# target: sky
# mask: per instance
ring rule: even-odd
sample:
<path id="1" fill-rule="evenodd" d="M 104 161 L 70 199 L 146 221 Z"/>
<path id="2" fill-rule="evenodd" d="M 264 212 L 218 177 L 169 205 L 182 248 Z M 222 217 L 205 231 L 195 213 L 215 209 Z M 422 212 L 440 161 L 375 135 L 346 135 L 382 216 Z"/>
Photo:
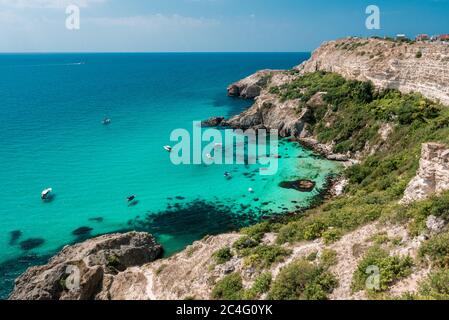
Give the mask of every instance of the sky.
<path id="1" fill-rule="evenodd" d="M 449 33 L 449 0 L 249 0 L 0 0 L 0 52 L 254 52 L 259 51 L 268 52 L 311 51 L 325 41 L 348 36 L 394 35 L 402 32 L 411 37 L 419 33 L 436 34 Z M 365 11 L 368 5 L 377 5 L 380 10 L 380 30 L 368 30 L 364 24 L 368 16 Z M 71 4 L 77 5 L 80 10 L 80 30 L 66 29 L 66 7 Z"/>

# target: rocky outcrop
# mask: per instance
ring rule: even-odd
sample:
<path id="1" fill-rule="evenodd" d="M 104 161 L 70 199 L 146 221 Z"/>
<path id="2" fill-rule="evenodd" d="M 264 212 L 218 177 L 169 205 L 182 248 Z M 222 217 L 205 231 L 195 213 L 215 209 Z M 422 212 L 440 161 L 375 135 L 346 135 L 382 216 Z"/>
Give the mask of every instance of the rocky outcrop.
<path id="1" fill-rule="evenodd" d="M 406 204 L 415 201 L 424 199 L 434 194 L 449 190 L 449 148 L 443 144 L 433 143 L 426 143 L 422 145 L 422 150 L 419 169 L 416 176 L 411 181 L 405 191 L 404 196 L 401 202 Z"/>
<path id="2" fill-rule="evenodd" d="M 335 72 L 349 79 L 354 79 L 362 81 L 371 81 L 375 85 L 382 88 L 395 88 L 405 93 L 418 92 L 431 100 L 439 100 L 443 103 L 449 105 L 449 71 L 449 45 L 442 43 L 429 43 L 419 42 L 411 44 L 386 40 L 374 39 L 347 38 L 339 40 L 326 42 L 315 51 L 310 59 L 297 67 L 296 69 L 303 73 L 319 71 Z M 419 51 L 422 55 L 420 58 Z"/>
<path id="3" fill-rule="evenodd" d="M 146 233 L 130 232 L 131 233 L 106 235 L 75 245 L 66 247 L 45 265 L 30 268 L 16 280 L 15 287 L 9 299 L 16 300 L 62 300 L 109 299 L 114 297 L 114 293 L 125 291 L 124 284 L 128 283 L 128 289 L 133 292 L 137 291 L 136 284 L 141 281 L 133 282 L 133 288 L 129 287 L 129 279 L 139 279 L 139 273 L 130 272 L 128 268 L 135 266 L 139 266 L 156 259 L 162 254 L 162 247 L 156 243 L 154 237 Z M 119 286 L 120 290 L 116 290 Z"/>
<path id="4" fill-rule="evenodd" d="M 235 97 L 239 97 L 245 99 L 253 99 L 260 95 L 263 88 L 265 88 L 271 77 L 276 71 L 272 70 L 261 70 L 252 75 L 248 76 L 248 77 L 230 85 L 227 90 L 229 96 Z"/>
<path id="5" fill-rule="evenodd" d="M 302 192 L 311 192 L 315 188 L 316 184 L 314 181 L 308 180 L 297 180 L 293 181 L 283 181 L 278 185 L 282 188 L 289 189 L 293 189 Z"/>

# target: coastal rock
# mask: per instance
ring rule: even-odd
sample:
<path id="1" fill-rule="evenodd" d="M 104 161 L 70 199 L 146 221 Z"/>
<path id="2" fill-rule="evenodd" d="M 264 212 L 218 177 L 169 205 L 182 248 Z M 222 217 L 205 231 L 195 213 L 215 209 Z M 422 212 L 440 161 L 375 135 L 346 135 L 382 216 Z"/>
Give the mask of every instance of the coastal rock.
<path id="1" fill-rule="evenodd" d="M 262 70 L 258 72 L 229 86 L 227 90 L 229 96 L 235 97 L 239 97 L 245 99 L 253 99 L 260 95 L 262 89 L 266 86 L 272 75 L 272 73 L 277 71 L 269 70 Z"/>
<path id="2" fill-rule="evenodd" d="M 225 118 L 223 117 L 212 117 L 208 119 L 204 121 L 203 120 L 201 125 L 204 127 L 217 127 L 223 124 L 223 122 Z"/>
<path id="3" fill-rule="evenodd" d="M 342 154 L 336 153 L 333 152 L 333 145 L 331 144 L 325 144 L 319 143 L 319 141 L 313 138 L 307 137 L 305 138 L 301 138 L 299 139 L 299 143 L 305 147 L 312 150 L 317 153 L 326 158 L 329 160 L 344 162 L 352 161 L 350 155 L 346 154 Z"/>
<path id="4" fill-rule="evenodd" d="M 406 189 L 401 203 L 405 204 L 424 199 L 436 193 L 437 194 L 447 190 L 449 190 L 449 148 L 443 144 L 435 143 L 426 143 L 422 145 L 420 165 L 416 176 L 410 182 Z"/>
<path id="5" fill-rule="evenodd" d="M 345 38 L 339 40 L 326 42 L 315 51 L 309 60 L 296 67 L 300 73 L 322 71 L 338 73 L 346 78 L 364 81 L 371 81 L 376 87 L 397 89 L 405 93 L 418 92 L 430 99 L 437 100 L 449 105 L 449 76 L 448 72 L 449 46 L 443 43 L 427 43 L 423 42 L 413 43 L 401 43 L 380 39 Z M 421 52 L 423 57 L 417 58 L 417 52 Z"/>
<path id="6" fill-rule="evenodd" d="M 131 232 L 123 234 L 111 234 L 88 240 L 82 243 L 71 246 L 66 246 L 59 254 L 54 257 L 45 265 L 30 268 L 16 280 L 14 290 L 10 297 L 11 300 L 73 300 L 92 299 L 103 290 L 103 279 L 107 278 L 110 280 L 116 277 L 123 277 L 120 272 L 130 267 L 142 265 L 158 258 L 162 252 L 162 247 L 156 243 L 154 237 L 146 233 Z"/>
<path id="7" fill-rule="evenodd" d="M 280 183 L 279 185 L 281 188 L 292 189 L 302 192 L 311 192 L 315 188 L 316 184 L 314 181 L 308 180 L 298 180 L 294 181 L 285 181 Z"/>
<path id="8" fill-rule="evenodd" d="M 233 128 L 244 129 L 259 129 L 263 128 L 271 130 L 278 130 L 279 135 L 282 137 L 296 136 L 301 137 L 310 135 L 307 130 L 311 114 L 309 107 L 298 109 L 299 101 L 295 100 L 280 101 L 278 97 L 264 91 L 262 95 L 257 98 L 253 106 L 240 114 L 226 121 L 227 125 Z"/>

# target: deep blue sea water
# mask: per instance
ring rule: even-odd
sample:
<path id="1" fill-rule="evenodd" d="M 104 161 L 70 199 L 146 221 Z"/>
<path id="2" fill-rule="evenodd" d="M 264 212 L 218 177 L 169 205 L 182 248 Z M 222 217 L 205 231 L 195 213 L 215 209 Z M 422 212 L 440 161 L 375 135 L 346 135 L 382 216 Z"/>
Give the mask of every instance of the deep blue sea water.
<path id="1" fill-rule="evenodd" d="M 324 183 L 327 175 L 337 170 L 336 164 L 318 159 L 297 145 L 281 141 L 279 172 L 274 176 L 265 177 L 257 174 L 258 165 L 238 166 L 174 166 L 162 146 L 169 144 L 170 132 L 176 128 L 192 129 L 192 120 L 201 120 L 216 115 L 231 116 L 250 106 L 251 102 L 226 97 L 226 88 L 228 84 L 264 68 L 289 69 L 309 57 L 308 53 L 206 54 L 46 54 L 0 55 L 0 180 L 3 186 L 0 196 L 0 296 L 5 297 L 11 289 L 14 278 L 28 266 L 41 263 L 62 246 L 96 235 L 121 230 L 145 230 L 155 234 L 169 255 L 206 235 L 228 231 L 259 221 L 263 215 L 279 214 L 308 203 Z M 317 182 L 317 189 L 310 194 L 279 188 L 279 181 L 309 177 Z M 40 193 L 46 186 L 54 189 L 55 199 L 50 203 L 41 202 Z M 131 194 L 137 195 L 137 202 L 130 207 L 124 199 Z M 89 233 L 74 235 L 73 231 L 81 227 L 92 228 Z M 223 171 L 232 171 L 232 180 L 223 178 Z M 104 117 L 112 118 L 109 127 L 101 124 Z M 248 188 L 254 188 L 254 194 L 248 194 Z"/>

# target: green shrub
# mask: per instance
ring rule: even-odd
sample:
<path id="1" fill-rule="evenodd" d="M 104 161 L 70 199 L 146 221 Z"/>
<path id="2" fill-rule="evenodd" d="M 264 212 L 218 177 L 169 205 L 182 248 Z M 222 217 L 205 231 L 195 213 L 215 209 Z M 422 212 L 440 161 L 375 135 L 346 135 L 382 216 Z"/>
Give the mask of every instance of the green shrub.
<path id="1" fill-rule="evenodd" d="M 230 248 L 229 247 L 225 247 L 221 249 L 220 249 L 213 254 L 214 259 L 217 264 L 223 264 L 230 260 L 232 257 L 233 256 Z"/>
<path id="2" fill-rule="evenodd" d="M 338 285 L 336 278 L 330 273 L 324 270 L 323 268 L 315 266 L 309 262 L 304 260 L 299 260 L 288 265 L 282 269 L 273 284 L 269 294 L 269 299 L 280 300 L 323 300 L 327 299 L 328 294 L 332 292 L 334 288 Z"/>
<path id="3" fill-rule="evenodd" d="M 287 256 L 291 254 L 291 250 L 288 250 L 279 246 L 260 245 L 250 250 L 245 251 L 246 257 L 244 261 L 245 265 L 254 267 L 258 269 L 268 268 L 274 263 L 280 262 Z"/>
<path id="4" fill-rule="evenodd" d="M 410 257 L 406 257 L 402 258 L 397 256 L 390 256 L 388 252 L 375 246 L 368 250 L 368 251 L 359 263 L 355 273 L 354 271 L 352 286 L 353 291 L 357 291 L 365 289 L 367 279 L 371 274 L 367 270 L 373 266 L 378 268 L 379 272 L 379 289 L 373 289 L 373 291 L 385 291 L 396 281 L 407 276 L 411 273 L 411 269 L 413 262 Z"/>
<path id="5" fill-rule="evenodd" d="M 260 241 L 261 241 L 265 233 L 270 232 L 272 228 L 272 225 L 268 222 L 264 222 L 248 227 L 242 229 L 241 232 L 242 233 L 254 239 L 259 242 Z"/>
<path id="6" fill-rule="evenodd" d="M 323 268 L 327 269 L 337 264 L 338 263 L 338 259 L 337 252 L 334 250 L 328 249 L 324 249 L 321 254 L 320 264 Z"/>
<path id="7" fill-rule="evenodd" d="M 237 273 L 233 273 L 226 276 L 222 279 L 218 281 L 212 291 L 212 298 L 218 300 L 238 300 L 242 299 L 243 293 L 243 286 L 241 276 Z"/>
<path id="8" fill-rule="evenodd" d="M 419 59 L 422 58 L 423 55 L 421 51 L 418 51 L 415 56 L 415 57 Z"/>
<path id="9" fill-rule="evenodd" d="M 438 270 L 431 273 L 420 285 L 419 294 L 425 298 L 428 299 L 445 300 L 449 300 L 449 269 L 441 269 L 443 270 Z"/>
<path id="10" fill-rule="evenodd" d="M 239 251 L 244 250 L 249 248 L 253 248 L 258 246 L 259 245 L 259 241 L 257 241 L 254 239 L 248 236 L 244 235 L 245 236 L 240 237 L 233 245 L 234 248 Z"/>
<path id="11" fill-rule="evenodd" d="M 272 276 L 270 272 L 266 272 L 259 275 L 256 279 L 253 285 L 250 289 L 246 290 L 245 291 L 243 296 L 245 300 L 254 300 L 259 297 L 263 294 L 269 291 L 271 284 L 272 280 Z"/>
<path id="12" fill-rule="evenodd" d="M 427 257 L 431 260 L 435 266 L 445 268 L 449 267 L 449 232 L 444 234 L 436 235 L 422 245 L 419 251 L 419 256 L 423 259 Z"/>
<path id="13" fill-rule="evenodd" d="M 327 231 L 323 232 L 322 237 L 324 241 L 325 244 L 330 244 L 340 240 L 343 234 L 341 230 L 339 229 L 331 228 L 333 229 L 328 229 Z"/>

